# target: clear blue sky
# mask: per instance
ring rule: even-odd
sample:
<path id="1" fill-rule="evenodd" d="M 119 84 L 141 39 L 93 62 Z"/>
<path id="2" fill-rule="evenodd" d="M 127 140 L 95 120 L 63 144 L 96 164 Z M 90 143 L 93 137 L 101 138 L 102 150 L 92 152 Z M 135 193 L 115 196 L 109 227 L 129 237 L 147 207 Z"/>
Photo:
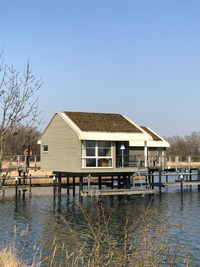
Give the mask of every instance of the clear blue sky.
<path id="1" fill-rule="evenodd" d="M 4 50 L 5 62 L 14 64 L 17 69 L 22 70 L 29 58 L 33 73 L 38 76 L 42 75 L 44 84 L 40 92 L 40 102 L 46 122 L 50 119 L 54 112 L 68 110 L 122 113 L 140 124 L 148 126 L 165 136 L 189 134 L 191 131 L 200 131 L 200 1 L 168 0 L 123 0 L 85 0 L 75 1 L 59 0 L 55 1 L 45 0 L 0 0 L 0 45 Z"/>

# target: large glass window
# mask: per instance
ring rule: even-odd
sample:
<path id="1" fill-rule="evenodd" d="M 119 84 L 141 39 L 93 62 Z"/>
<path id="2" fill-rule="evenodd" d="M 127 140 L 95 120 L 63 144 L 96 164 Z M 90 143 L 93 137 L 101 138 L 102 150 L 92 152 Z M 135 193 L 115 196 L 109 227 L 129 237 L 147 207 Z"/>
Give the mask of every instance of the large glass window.
<path id="1" fill-rule="evenodd" d="M 109 141 L 83 141 L 82 144 L 82 167 L 112 167 L 112 155 L 111 142 Z"/>

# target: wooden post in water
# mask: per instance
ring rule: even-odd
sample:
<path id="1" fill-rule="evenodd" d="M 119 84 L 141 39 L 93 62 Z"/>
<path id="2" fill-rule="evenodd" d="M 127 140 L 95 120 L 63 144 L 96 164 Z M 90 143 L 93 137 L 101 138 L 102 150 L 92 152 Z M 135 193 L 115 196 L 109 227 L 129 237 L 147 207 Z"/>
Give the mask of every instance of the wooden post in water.
<path id="1" fill-rule="evenodd" d="M 99 176 L 98 179 L 98 186 L 100 191 L 102 188 L 102 179 L 101 178 L 103 177 Z"/>
<path id="2" fill-rule="evenodd" d="M 197 172 L 197 179 L 200 180 L 200 169 L 198 169 Z M 200 191 L 200 185 L 198 185 L 198 191 Z"/>
<path id="3" fill-rule="evenodd" d="M 162 176 L 162 170 L 160 168 L 159 173 L 159 191 L 161 194 L 161 190 L 162 186 L 161 188 Z"/>
<path id="4" fill-rule="evenodd" d="M 53 176 L 53 194 L 54 198 L 56 194 L 56 178 L 57 177 Z"/>
<path id="5" fill-rule="evenodd" d="M 147 173 L 148 183 L 151 188 L 151 172 L 148 167 Z"/>
<path id="6" fill-rule="evenodd" d="M 26 189 L 22 189 L 22 198 L 25 199 L 25 195 Z"/>
<path id="7" fill-rule="evenodd" d="M 61 196 L 61 179 L 62 179 L 60 174 L 59 173 L 58 180 L 58 195 Z"/>
<path id="8" fill-rule="evenodd" d="M 192 180 L 192 170 L 190 168 L 190 172 L 189 170 L 190 174 L 189 178 L 191 182 Z M 192 190 L 192 185 L 190 185 L 190 190 Z"/>
<path id="9" fill-rule="evenodd" d="M 26 173 L 24 170 L 23 175 L 23 185 L 25 185 Z"/>
<path id="10" fill-rule="evenodd" d="M 18 194 L 18 177 L 15 177 L 15 196 L 17 200 Z"/>
<path id="11" fill-rule="evenodd" d="M 69 184 L 69 177 L 67 177 L 67 193 L 68 197 L 70 193 Z"/>
<path id="12" fill-rule="evenodd" d="M 114 187 L 113 182 L 114 184 L 114 179 L 112 175 L 111 177 L 111 189 L 115 188 Z"/>
<path id="13" fill-rule="evenodd" d="M 180 184 L 181 194 L 183 194 L 183 175 L 180 175 Z"/>
<path id="14" fill-rule="evenodd" d="M 121 176 L 118 176 L 118 189 L 122 188 L 121 187 L 121 181 L 120 180 Z"/>
<path id="15" fill-rule="evenodd" d="M 152 173 L 151 179 L 152 185 L 152 189 L 154 189 L 154 173 Z"/>
<path id="16" fill-rule="evenodd" d="M 168 174 L 166 174 L 166 184 L 168 181 Z"/>
<path id="17" fill-rule="evenodd" d="M 128 178 L 128 183 L 127 188 L 131 189 L 129 188 L 131 188 L 131 183 L 130 178 L 131 180 L 130 175 L 128 175 L 127 180 Z"/>
<path id="18" fill-rule="evenodd" d="M 29 178 L 29 193 L 31 193 L 32 187 L 31 175 Z"/>
<path id="19" fill-rule="evenodd" d="M 83 197 L 81 196 L 81 192 L 83 189 L 83 177 L 79 177 L 79 199 L 82 203 Z"/>
<path id="20" fill-rule="evenodd" d="M 127 176 L 123 175 L 123 188 L 127 188 L 127 184 L 126 177 Z"/>
<path id="21" fill-rule="evenodd" d="M 73 177 L 73 197 L 75 197 L 75 177 Z"/>

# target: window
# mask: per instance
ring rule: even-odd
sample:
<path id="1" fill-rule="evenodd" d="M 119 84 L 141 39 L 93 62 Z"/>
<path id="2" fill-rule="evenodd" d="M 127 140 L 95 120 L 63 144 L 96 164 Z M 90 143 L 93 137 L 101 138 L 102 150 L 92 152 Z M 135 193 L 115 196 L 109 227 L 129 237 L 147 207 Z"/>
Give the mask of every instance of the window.
<path id="1" fill-rule="evenodd" d="M 83 141 L 82 144 L 82 167 L 112 167 L 112 155 L 111 142 L 109 141 Z"/>
<path id="2" fill-rule="evenodd" d="M 48 145 L 43 145 L 43 152 L 47 153 L 48 151 Z"/>

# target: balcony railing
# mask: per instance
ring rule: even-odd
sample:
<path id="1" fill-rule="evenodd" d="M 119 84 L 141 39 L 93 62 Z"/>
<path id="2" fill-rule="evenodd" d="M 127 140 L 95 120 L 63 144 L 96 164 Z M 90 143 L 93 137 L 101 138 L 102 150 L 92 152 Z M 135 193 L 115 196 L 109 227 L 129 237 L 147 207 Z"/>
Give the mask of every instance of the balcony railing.
<path id="1" fill-rule="evenodd" d="M 200 156 L 149 156 L 145 158 L 145 156 L 143 155 L 134 155 L 128 156 L 130 155 L 125 155 L 123 156 L 117 156 L 116 159 L 116 167 L 118 168 L 125 167 L 123 168 L 130 167 L 159 167 L 163 168 L 170 167 L 192 167 L 192 166 L 196 167 L 200 167 Z"/>

